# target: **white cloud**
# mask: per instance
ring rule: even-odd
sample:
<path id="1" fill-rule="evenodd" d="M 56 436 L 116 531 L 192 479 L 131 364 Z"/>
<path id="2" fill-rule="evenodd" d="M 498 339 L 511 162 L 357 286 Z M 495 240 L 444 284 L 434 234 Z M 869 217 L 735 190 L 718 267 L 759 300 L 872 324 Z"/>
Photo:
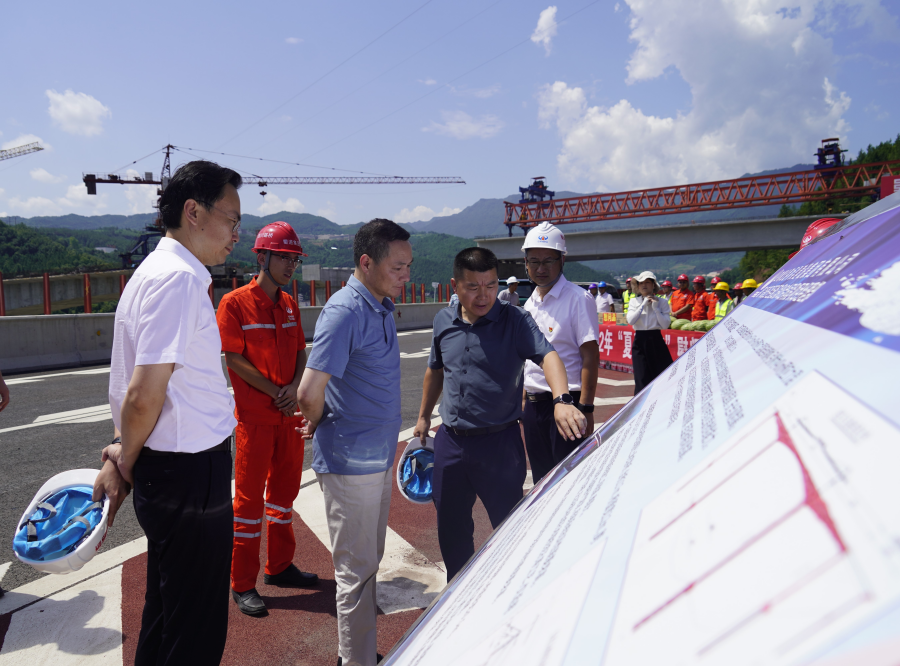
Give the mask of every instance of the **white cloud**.
<path id="1" fill-rule="evenodd" d="M 10 214 L 20 215 L 28 217 L 65 214 L 75 212 L 88 215 L 97 214 L 108 206 L 108 194 L 89 196 L 83 184 L 67 186 L 66 195 L 55 199 L 44 197 L 30 197 L 26 199 L 10 198 L 7 203 Z"/>
<path id="2" fill-rule="evenodd" d="M 124 185 L 125 196 L 129 203 L 129 214 L 138 214 L 154 212 L 158 199 L 157 190 L 157 186 L 147 185 Z M 126 170 L 126 178 L 143 177 L 143 174 L 133 169 Z"/>
<path id="3" fill-rule="evenodd" d="M 303 39 L 295 37 L 289 37 L 285 39 L 285 42 L 289 44 L 298 44 L 303 42 Z"/>
<path id="4" fill-rule="evenodd" d="M 437 81 L 436 80 L 431 78 L 426 78 L 428 79 L 419 79 L 417 80 L 418 82 L 428 86 L 436 85 Z"/>
<path id="5" fill-rule="evenodd" d="M 503 87 L 498 83 L 491 86 L 483 88 L 459 88 L 451 87 L 451 91 L 455 94 L 459 96 L 476 97 L 474 98 L 484 99 L 489 98 L 501 92 Z"/>
<path id="6" fill-rule="evenodd" d="M 559 81 L 544 87 L 539 96 L 539 119 L 545 127 L 556 126 L 563 144 L 558 157 L 559 173 L 575 187 L 577 181 L 587 181 L 595 189 L 611 191 L 736 177 L 744 173 L 810 161 L 820 138 L 845 135 L 850 129 L 843 117 L 852 101 L 833 84 L 835 70 L 831 39 L 819 33 L 819 0 L 797 0 L 797 6 L 786 12 L 779 0 L 738 3 L 721 0 L 627 0 L 631 10 L 631 38 L 637 45 L 627 66 L 627 83 L 648 82 L 674 69 L 690 87 L 693 101 L 688 113 L 648 115 L 625 98 L 610 106 L 589 106 L 584 89 Z"/>
<path id="7" fill-rule="evenodd" d="M 336 215 L 336 207 L 334 203 L 329 200 L 325 206 L 318 209 L 316 213 L 319 216 L 331 219 Z"/>
<path id="8" fill-rule="evenodd" d="M 6 191 L 2 188 L 0 188 L 0 196 L 1 198 L 4 193 Z"/>
<path id="9" fill-rule="evenodd" d="M 556 36 L 558 27 L 556 20 L 557 6 L 550 6 L 540 13 L 536 28 L 531 36 L 532 43 L 543 45 L 546 55 L 550 56 L 552 44 L 552 39 Z"/>
<path id="10" fill-rule="evenodd" d="M 423 205 L 419 205 L 411 209 L 404 208 L 401 212 L 394 217 L 394 221 L 398 223 L 407 223 L 419 221 L 426 221 L 436 217 L 442 217 L 455 214 L 461 212 L 462 208 L 456 208 L 444 207 L 442 211 L 436 212 L 430 208 Z"/>
<path id="11" fill-rule="evenodd" d="M 0 149 L 6 150 L 31 143 L 36 142 L 40 143 L 43 148 L 47 151 L 52 150 L 52 147 L 48 144 L 42 141 L 41 137 L 31 134 L 21 134 L 16 138 L 0 144 Z"/>
<path id="12" fill-rule="evenodd" d="M 503 128 L 504 124 L 500 119 L 493 115 L 485 115 L 479 118 L 474 118 L 464 111 L 443 111 L 441 115 L 444 123 L 440 124 L 433 121 L 429 127 L 422 128 L 422 131 L 433 132 L 459 139 L 480 138 L 489 138 L 495 135 Z"/>
<path id="13" fill-rule="evenodd" d="M 76 93 L 70 89 L 61 94 L 53 90 L 47 90 L 46 94 L 50 101 L 49 114 L 56 125 L 66 132 L 72 134 L 86 136 L 92 136 L 101 134 L 103 130 L 103 121 L 112 115 L 110 109 L 93 97 L 84 93 Z"/>
<path id="14" fill-rule="evenodd" d="M 42 168 L 37 168 L 30 171 L 31 178 L 39 182 L 50 184 L 57 183 L 65 180 L 65 176 L 54 176 Z"/>
<path id="15" fill-rule="evenodd" d="M 262 216 L 273 214 L 284 211 L 286 212 L 303 213 L 306 207 L 296 198 L 289 198 L 283 202 L 276 194 L 267 194 L 264 198 L 263 204 L 258 207 L 257 211 Z"/>

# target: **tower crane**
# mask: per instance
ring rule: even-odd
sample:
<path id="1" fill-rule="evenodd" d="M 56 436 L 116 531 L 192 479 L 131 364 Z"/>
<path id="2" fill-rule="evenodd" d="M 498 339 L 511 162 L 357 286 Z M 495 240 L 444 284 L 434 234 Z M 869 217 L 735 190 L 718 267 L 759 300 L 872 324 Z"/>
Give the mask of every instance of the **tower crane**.
<path id="1" fill-rule="evenodd" d="M 313 177 L 265 177 L 253 175 L 242 177 L 243 183 L 258 185 L 261 189 L 260 194 L 265 196 L 266 192 L 262 189 L 270 185 L 284 185 L 288 184 L 303 185 L 372 184 L 465 184 L 464 180 L 458 177 L 413 177 L 391 176 Z M 161 197 L 171 178 L 171 151 L 178 150 L 176 146 L 169 144 L 164 147 L 164 159 L 159 180 L 154 179 L 153 172 L 145 172 L 143 176 L 123 177 L 117 174 L 84 173 L 83 179 L 88 195 L 97 195 L 97 184 L 145 185 L 158 185 L 157 195 Z M 161 235 L 160 225 L 148 225 L 131 251 L 121 254 L 124 268 L 134 268 L 149 252 L 148 242 L 153 238 Z M 141 257 L 137 262 L 133 260 L 134 255 Z"/>
<path id="2" fill-rule="evenodd" d="M 0 161 L 17 157 L 43 150 L 45 149 L 37 142 L 33 142 L 9 149 L 4 150 L 0 150 Z"/>

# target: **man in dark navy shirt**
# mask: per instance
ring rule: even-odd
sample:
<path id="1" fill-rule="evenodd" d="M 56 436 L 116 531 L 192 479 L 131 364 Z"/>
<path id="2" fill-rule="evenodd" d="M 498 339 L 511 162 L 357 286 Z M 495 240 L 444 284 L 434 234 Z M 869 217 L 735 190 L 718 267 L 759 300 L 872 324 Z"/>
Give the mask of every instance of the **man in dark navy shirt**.
<path id="1" fill-rule="evenodd" d="M 584 434 L 587 422 L 568 394 L 565 366 L 528 313 L 497 300 L 498 260 L 490 250 L 474 247 L 463 250 L 455 257 L 452 285 L 459 298 L 459 306 L 441 310 L 434 319 L 432 348 L 423 384 L 423 396 L 415 434 L 424 441 L 431 426 L 430 416 L 443 389 L 440 411 L 442 423 L 435 436 L 435 464 L 433 472 L 433 497 L 437 512 L 439 543 L 450 581 L 474 553 L 474 526 L 472 511 L 477 495 L 485 506 L 493 527 L 497 527 L 522 497 L 522 489 L 526 474 L 525 453 L 518 423 L 522 416 L 523 370 L 526 359 L 542 366 L 554 396 L 556 425 L 565 437 L 574 439 Z"/>

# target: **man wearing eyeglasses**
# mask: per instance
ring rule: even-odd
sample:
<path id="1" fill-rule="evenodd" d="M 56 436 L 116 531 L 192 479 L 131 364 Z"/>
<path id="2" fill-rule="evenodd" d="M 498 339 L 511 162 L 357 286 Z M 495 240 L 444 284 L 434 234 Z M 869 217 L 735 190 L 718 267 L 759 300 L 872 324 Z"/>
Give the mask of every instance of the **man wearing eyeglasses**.
<path id="1" fill-rule="evenodd" d="M 235 425 L 234 404 L 221 368 L 221 341 L 208 291 L 211 279 L 207 266 L 223 264 L 237 241 L 241 211 L 238 191 L 243 181 L 238 173 L 208 161 L 193 161 L 178 168 L 162 195 L 159 209 L 165 236 L 134 273 L 117 305 L 110 374 L 109 397 L 116 438 L 103 452 L 104 465 L 95 481 L 94 498 L 110 497 L 109 524 L 133 484 L 135 515 L 148 540 L 146 593 L 135 657 L 136 664 L 219 664 L 227 641 L 228 603 L 227 588 L 232 555 L 231 435 Z"/>
<path id="2" fill-rule="evenodd" d="M 526 361 L 524 373 L 525 398 L 523 424 L 525 442 L 535 484 L 548 472 L 566 457 L 594 430 L 593 403 L 597 382 L 599 357 L 597 311 L 595 302 L 589 293 L 568 281 L 563 274 L 566 250 L 565 238 L 561 231 L 547 221 L 529 231 L 523 245 L 529 277 L 536 287 L 524 306 L 564 363 L 568 380 L 568 392 L 555 397 L 542 368 L 531 361 Z M 586 416 L 586 428 L 578 438 L 559 430 L 554 416 L 556 404 L 575 405 Z"/>
<path id="3" fill-rule="evenodd" d="M 256 588 L 263 523 L 267 533 L 267 555 L 264 584 L 284 587 L 307 587 L 318 583 L 317 575 L 300 571 L 292 562 L 295 552 L 292 505 L 299 491 L 304 455 L 304 440 L 294 429 L 301 421 L 294 416 L 297 390 L 306 364 L 305 343 L 296 302 L 283 288 L 289 284 L 304 253 L 297 235 L 289 224 L 279 221 L 267 225 L 258 232 L 254 249 L 261 272 L 249 284 L 224 296 L 217 313 L 222 345 L 235 396 L 237 418 L 235 471 L 234 538 L 231 572 L 232 597 L 240 610 L 246 615 L 259 616 L 267 614 L 265 603 Z"/>

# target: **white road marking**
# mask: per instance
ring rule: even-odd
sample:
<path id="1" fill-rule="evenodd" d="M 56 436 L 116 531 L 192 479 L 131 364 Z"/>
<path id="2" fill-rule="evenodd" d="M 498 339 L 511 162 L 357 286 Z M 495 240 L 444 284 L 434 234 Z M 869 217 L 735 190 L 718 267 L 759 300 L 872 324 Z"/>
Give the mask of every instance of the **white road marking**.
<path id="1" fill-rule="evenodd" d="M 0 615 L 12 612 L 47 597 L 52 596 L 64 590 L 119 566 L 131 558 L 147 551 L 147 539 L 142 537 L 106 552 L 102 551 L 78 571 L 66 575 L 50 574 L 7 592 L 0 600 Z M 122 613 L 119 606 L 116 612 Z"/>
<path id="2" fill-rule="evenodd" d="M 8 428 L 0 429 L 0 433 L 8 432 L 42 426 L 54 424 L 91 423 L 111 419 L 111 412 L 109 404 L 56 413 L 38 416 L 32 423 Z"/>
<path id="3" fill-rule="evenodd" d="M 64 376 L 83 375 L 108 374 L 111 371 L 109 367 L 98 368 L 86 370 L 58 373 L 30 377 L 16 378 L 6 380 L 6 385 L 10 385 L 39 382 L 45 379 Z"/>
<path id="4" fill-rule="evenodd" d="M 122 663 L 122 566 L 120 565 L 88 581 L 84 581 L 54 595 L 40 600 L 32 606 L 13 615 L 0 652 L 0 664 L 49 664 L 60 665 L 85 663 L 118 665 Z"/>
<path id="5" fill-rule="evenodd" d="M 593 405 L 598 406 L 620 405 L 627 404 L 634 396 L 619 396 L 621 397 L 601 398 L 595 398 Z"/>
<path id="6" fill-rule="evenodd" d="M 433 329 L 420 329 L 418 330 L 406 331 L 397 333 L 397 337 L 401 337 L 418 334 L 424 334 L 426 333 L 431 334 L 433 331 Z"/>
<path id="7" fill-rule="evenodd" d="M 634 386 L 634 379 L 622 380 L 615 380 L 603 378 L 598 378 L 597 383 L 602 385 L 619 387 L 622 386 Z"/>
<path id="8" fill-rule="evenodd" d="M 422 351 L 418 352 L 412 352 L 408 353 L 402 351 L 400 355 L 401 359 L 408 359 L 421 358 L 426 357 L 430 355 L 430 347 L 425 347 Z"/>
<path id="9" fill-rule="evenodd" d="M 7 572 L 12 563 L 11 561 L 0 565 L 0 583 L 1 583 Z"/>

